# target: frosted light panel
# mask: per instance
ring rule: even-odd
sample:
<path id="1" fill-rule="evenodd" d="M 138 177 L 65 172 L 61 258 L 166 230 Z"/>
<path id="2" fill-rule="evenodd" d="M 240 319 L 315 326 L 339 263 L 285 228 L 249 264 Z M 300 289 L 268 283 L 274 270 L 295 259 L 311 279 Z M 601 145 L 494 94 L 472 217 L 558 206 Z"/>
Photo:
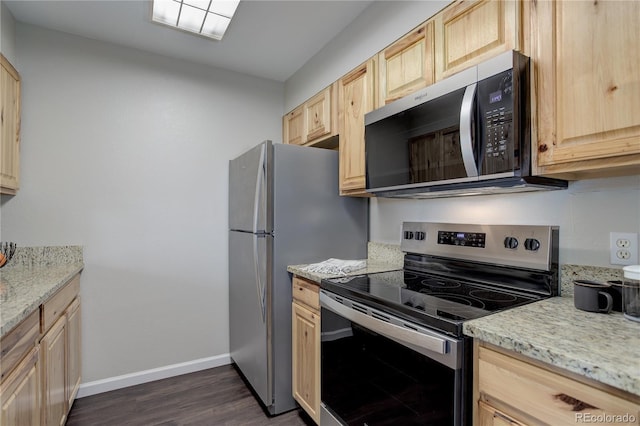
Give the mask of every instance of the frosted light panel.
<path id="1" fill-rule="evenodd" d="M 230 1 L 222 0 L 153 0 L 152 13 L 152 20 L 156 22 L 218 40 L 222 39 L 237 8 L 239 0 Z"/>

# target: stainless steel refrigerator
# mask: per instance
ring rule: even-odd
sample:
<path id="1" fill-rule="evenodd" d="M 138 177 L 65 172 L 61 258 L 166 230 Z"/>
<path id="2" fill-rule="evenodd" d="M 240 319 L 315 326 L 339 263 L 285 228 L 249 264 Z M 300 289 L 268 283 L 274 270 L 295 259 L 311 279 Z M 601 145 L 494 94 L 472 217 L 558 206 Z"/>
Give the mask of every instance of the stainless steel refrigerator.
<path id="1" fill-rule="evenodd" d="M 266 141 L 229 162 L 229 294 L 230 356 L 270 414 L 278 414 L 297 407 L 292 395 L 291 355 L 292 298 L 291 275 L 286 270 L 287 265 L 318 262 L 330 258 L 365 259 L 368 236 L 368 203 L 366 199 L 338 196 L 338 152 L 330 150 L 273 143 Z"/>

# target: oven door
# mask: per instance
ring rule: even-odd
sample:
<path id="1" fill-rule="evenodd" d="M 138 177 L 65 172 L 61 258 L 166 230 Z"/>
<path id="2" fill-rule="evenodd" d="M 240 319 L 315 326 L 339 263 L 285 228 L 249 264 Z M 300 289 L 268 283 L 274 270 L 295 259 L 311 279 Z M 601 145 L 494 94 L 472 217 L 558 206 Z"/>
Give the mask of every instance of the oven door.
<path id="1" fill-rule="evenodd" d="M 470 424 L 470 357 L 466 340 L 452 338 L 326 291 L 320 292 L 321 308 L 321 424 L 325 426 L 332 425 L 432 425 L 460 426 Z"/>

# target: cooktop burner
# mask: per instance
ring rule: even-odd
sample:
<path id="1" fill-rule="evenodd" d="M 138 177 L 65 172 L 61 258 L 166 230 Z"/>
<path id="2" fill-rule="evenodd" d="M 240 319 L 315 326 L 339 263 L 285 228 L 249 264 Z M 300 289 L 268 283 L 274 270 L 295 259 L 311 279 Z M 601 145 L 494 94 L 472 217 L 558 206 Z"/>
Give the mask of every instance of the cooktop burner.
<path id="1" fill-rule="evenodd" d="M 481 284 L 446 278 L 425 273 L 418 273 L 401 270 L 397 271 L 323 280 L 322 287 L 330 291 L 366 305 L 372 305 L 383 311 L 409 319 L 456 335 L 461 335 L 462 321 L 478 318 L 491 313 L 537 300 L 535 296 L 518 294 L 507 290 L 491 288 Z"/>

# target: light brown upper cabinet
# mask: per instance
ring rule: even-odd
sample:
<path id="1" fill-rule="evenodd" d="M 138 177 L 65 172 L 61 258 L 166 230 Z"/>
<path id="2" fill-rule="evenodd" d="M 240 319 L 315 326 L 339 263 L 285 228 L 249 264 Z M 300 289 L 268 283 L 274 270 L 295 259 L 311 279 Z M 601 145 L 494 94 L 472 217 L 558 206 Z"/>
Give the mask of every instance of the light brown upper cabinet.
<path id="1" fill-rule="evenodd" d="M 18 72 L 4 56 L 0 54 L 0 159 L 0 193 L 5 194 L 16 194 L 19 187 L 20 130 L 20 103 L 21 81 Z"/>
<path id="2" fill-rule="evenodd" d="M 301 105 L 283 117 L 283 143 L 299 145 L 303 144 L 305 139 L 304 130 L 304 124 L 303 105 Z"/>
<path id="3" fill-rule="evenodd" d="M 532 57 L 536 66 L 535 81 L 537 96 L 537 159 L 538 173 L 571 179 L 628 174 L 637 174 L 640 168 L 640 1 L 565 1 L 549 2 L 532 2 Z"/>
<path id="4" fill-rule="evenodd" d="M 370 59 L 343 77 L 338 81 L 339 103 L 339 186 L 341 195 L 368 196 L 365 190 L 365 138 L 364 115 L 374 109 L 375 101 L 375 60 Z"/>
<path id="5" fill-rule="evenodd" d="M 292 111 L 283 117 L 283 143 L 310 146 L 329 147 L 327 140 L 338 135 L 337 88 L 335 83 L 320 92 Z"/>
<path id="6" fill-rule="evenodd" d="M 378 73 L 380 100 L 379 107 L 412 93 L 434 83 L 434 21 L 428 21 L 415 29 L 379 53 L 379 69 Z"/>
<path id="7" fill-rule="evenodd" d="M 464 0 L 453 3 L 434 17 L 435 27 L 435 72 L 436 82 L 505 51 L 516 49 L 521 50 L 521 36 L 520 19 L 523 3 L 519 1 L 507 0 Z"/>

